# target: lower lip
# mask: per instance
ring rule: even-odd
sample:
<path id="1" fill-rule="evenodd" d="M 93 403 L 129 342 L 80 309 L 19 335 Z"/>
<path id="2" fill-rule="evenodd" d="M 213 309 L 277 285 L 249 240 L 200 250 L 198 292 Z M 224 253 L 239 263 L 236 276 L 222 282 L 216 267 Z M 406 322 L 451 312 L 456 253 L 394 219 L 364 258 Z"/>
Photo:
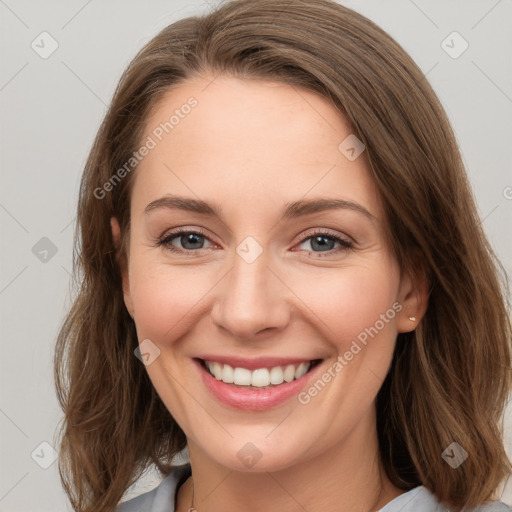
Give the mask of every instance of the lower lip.
<path id="1" fill-rule="evenodd" d="M 198 367 L 202 379 L 205 385 L 217 400 L 226 405 L 239 409 L 245 410 L 260 411 L 270 409 L 280 405 L 292 397 L 297 395 L 303 389 L 316 374 L 322 363 L 318 364 L 301 378 L 266 389 L 261 390 L 237 387 L 233 384 L 228 384 L 216 379 L 203 365 L 199 359 L 193 359 L 194 364 Z"/>

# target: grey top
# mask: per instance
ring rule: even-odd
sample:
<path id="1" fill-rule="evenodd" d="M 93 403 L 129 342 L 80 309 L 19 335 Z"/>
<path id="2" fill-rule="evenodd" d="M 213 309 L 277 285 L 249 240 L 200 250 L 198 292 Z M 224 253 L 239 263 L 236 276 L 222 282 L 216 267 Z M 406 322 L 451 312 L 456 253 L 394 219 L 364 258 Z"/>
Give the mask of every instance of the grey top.
<path id="1" fill-rule="evenodd" d="M 179 466 L 175 466 L 173 470 L 155 489 L 122 503 L 117 507 L 116 512 L 175 512 L 175 501 L 178 488 L 191 474 L 191 467 L 189 463 Z M 441 505 L 430 491 L 423 486 L 419 486 L 399 496 L 381 508 L 379 512 L 449 512 L 449 509 Z M 500 501 L 494 501 L 482 506 L 473 508 L 471 512 L 511 512 L 512 508 Z"/>

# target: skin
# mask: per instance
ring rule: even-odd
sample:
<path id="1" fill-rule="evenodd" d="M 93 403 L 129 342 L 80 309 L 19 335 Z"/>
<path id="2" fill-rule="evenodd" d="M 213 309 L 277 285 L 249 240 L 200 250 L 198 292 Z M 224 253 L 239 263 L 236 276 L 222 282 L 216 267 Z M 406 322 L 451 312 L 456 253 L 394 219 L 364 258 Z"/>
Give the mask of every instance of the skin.
<path id="1" fill-rule="evenodd" d="M 131 201 L 131 225 L 128 266 L 122 269 L 125 304 L 135 322 L 139 340 L 151 339 L 161 353 L 146 369 L 164 403 L 187 436 L 194 484 L 194 506 L 199 512 L 226 511 L 375 511 L 404 492 L 391 484 L 380 465 L 377 440 L 375 398 L 388 371 L 398 333 L 414 330 L 426 308 L 426 288 L 400 271 L 384 238 L 385 221 L 382 207 L 365 154 L 350 162 L 337 147 L 352 131 L 344 118 L 324 97 L 280 83 L 237 79 L 223 75 L 196 77 L 164 95 L 147 121 L 147 135 L 193 95 L 199 104 L 146 156 L 137 168 Z M 243 412 L 218 403 L 204 386 L 191 359 L 201 353 L 322 358 L 325 371 L 348 350 L 356 336 L 377 321 L 396 301 L 403 307 L 314 399 L 304 406 L 294 398 L 271 410 Z M 279 220 L 284 203 L 313 198 L 345 199 L 363 205 L 374 218 L 350 209 L 329 210 L 290 220 Z M 161 207 L 144 214 L 149 203 L 169 193 L 220 204 L 222 218 Z M 188 238 L 177 236 L 169 244 L 193 254 L 186 257 L 155 243 L 174 228 L 201 228 L 207 235 L 186 246 Z M 352 248 L 344 250 L 330 237 L 324 251 L 305 235 L 312 227 L 354 242 Z M 250 265 L 236 253 L 236 247 L 250 235 L 264 250 Z M 248 441 L 262 453 L 259 462 L 248 469 L 236 455 Z M 176 511 L 187 512 L 193 495 L 191 478 L 179 488 Z M 111 222 L 114 241 L 119 244 L 119 224 L 114 217 Z"/>

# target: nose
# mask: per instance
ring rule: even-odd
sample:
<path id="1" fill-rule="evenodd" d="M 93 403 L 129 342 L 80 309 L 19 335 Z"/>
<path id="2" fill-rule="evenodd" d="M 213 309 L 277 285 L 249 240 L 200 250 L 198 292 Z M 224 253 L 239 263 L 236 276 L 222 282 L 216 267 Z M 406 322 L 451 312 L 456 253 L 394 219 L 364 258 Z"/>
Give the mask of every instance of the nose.
<path id="1" fill-rule="evenodd" d="M 268 335 L 278 333 L 289 323 L 291 312 L 290 291 L 278 276 L 276 271 L 269 267 L 269 263 L 263 254 L 252 263 L 248 263 L 235 254 L 233 268 L 216 288 L 217 292 L 211 313 L 213 321 L 220 329 L 227 331 L 234 337 L 241 339 L 251 339 L 264 332 Z"/>

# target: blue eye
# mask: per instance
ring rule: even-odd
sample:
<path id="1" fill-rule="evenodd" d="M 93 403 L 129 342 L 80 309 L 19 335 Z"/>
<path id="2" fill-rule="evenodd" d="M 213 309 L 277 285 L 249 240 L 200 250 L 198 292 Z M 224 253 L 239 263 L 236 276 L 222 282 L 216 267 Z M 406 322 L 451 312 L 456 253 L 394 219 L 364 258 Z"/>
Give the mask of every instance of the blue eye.
<path id="1" fill-rule="evenodd" d="M 166 235 L 157 241 L 156 246 L 161 246 L 173 252 L 182 254 L 186 256 L 195 256 L 198 250 L 210 248 L 204 246 L 205 240 L 210 241 L 201 230 L 177 230 Z M 305 249 L 310 253 L 323 253 L 327 256 L 349 249 L 353 247 L 353 243 L 349 240 L 325 231 L 319 230 L 313 232 L 309 232 L 301 239 L 300 244 L 310 241 L 310 245 L 311 249 Z M 172 243 L 175 239 L 179 240 L 182 247 L 178 247 Z M 340 244 L 335 250 L 334 246 L 335 244 Z M 324 254 L 318 254 L 318 256 L 324 256 Z"/>
<path id="2" fill-rule="evenodd" d="M 312 234 L 308 233 L 306 237 L 301 240 L 301 245 L 304 243 L 309 241 L 310 245 L 313 249 L 313 252 L 322 252 L 330 254 L 340 252 L 338 251 L 352 248 L 353 244 L 348 240 L 326 232 L 319 231 Z M 335 243 L 339 243 L 339 247 L 333 251 Z M 316 247 L 318 251 L 315 250 Z"/>
<path id="3" fill-rule="evenodd" d="M 187 230 L 181 230 L 168 234 L 157 242 L 157 246 L 163 246 L 172 251 L 184 253 L 188 251 L 194 251 L 197 249 L 203 249 L 204 241 L 208 239 L 206 237 L 201 231 Z M 183 248 L 176 247 L 171 243 L 174 239 L 178 239 L 182 245 Z"/>

